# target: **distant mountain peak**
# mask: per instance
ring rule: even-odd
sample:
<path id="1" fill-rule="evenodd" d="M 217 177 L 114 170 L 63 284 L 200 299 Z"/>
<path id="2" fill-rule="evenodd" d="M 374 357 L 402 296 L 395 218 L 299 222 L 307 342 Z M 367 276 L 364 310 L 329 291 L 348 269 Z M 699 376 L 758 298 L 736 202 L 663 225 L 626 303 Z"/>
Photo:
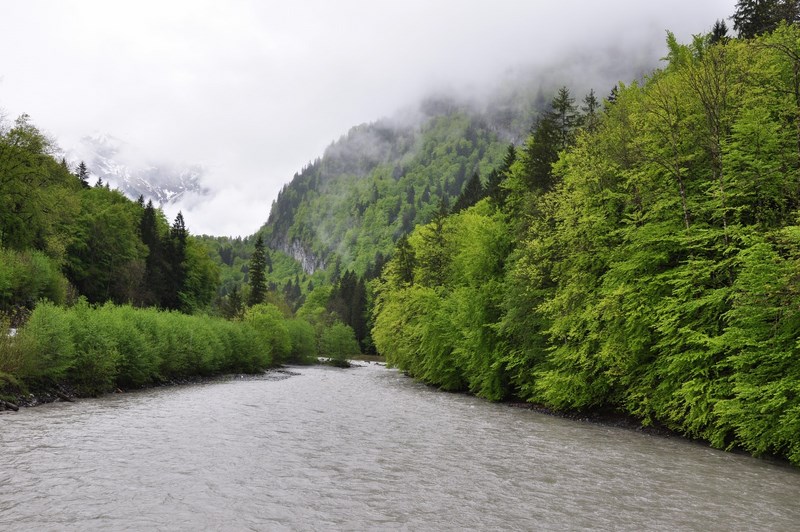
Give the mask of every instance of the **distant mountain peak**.
<path id="1" fill-rule="evenodd" d="M 100 178 L 133 199 L 141 196 L 159 205 L 174 203 L 188 193 L 207 195 L 209 191 L 202 183 L 206 168 L 199 164 L 178 164 L 167 161 L 135 160 L 136 158 L 124 155 L 132 149 L 125 141 L 105 132 L 94 132 L 81 138 L 78 146 L 64 153 L 64 157 L 74 166 L 83 160 L 93 180 Z"/>

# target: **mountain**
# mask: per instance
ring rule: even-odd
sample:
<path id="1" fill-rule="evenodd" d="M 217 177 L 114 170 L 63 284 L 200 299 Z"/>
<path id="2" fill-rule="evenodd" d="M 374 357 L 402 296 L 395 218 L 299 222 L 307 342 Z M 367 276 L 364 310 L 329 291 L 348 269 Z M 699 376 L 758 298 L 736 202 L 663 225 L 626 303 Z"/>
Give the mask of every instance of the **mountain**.
<path id="1" fill-rule="evenodd" d="M 261 230 L 270 246 L 295 258 L 309 274 L 337 263 L 341 269 L 351 269 L 363 273 L 391 253 L 398 238 L 409 233 L 417 224 L 429 222 L 444 205 L 452 205 L 470 178 L 477 174 L 484 180 L 501 161 L 509 144 L 517 142 L 532 125 L 537 111 L 537 93 L 528 90 L 482 105 L 448 96 L 428 97 L 415 108 L 385 119 L 357 126 L 327 148 L 322 156 L 305 167 L 282 190 L 273 203 L 268 221 Z"/>
<path id="2" fill-rule="evenodd" d="M 143 196 L 158 205 L 163 205 L 176 202 L 187 193 L 206 195 L 209 191 L 201 184 L 205 169 L 200 165 L 179 165 L 166 161 L 146 162 L 140 161 L 128 162 L 134 158 L 127 155 L 131 148 L 124 141 L 107 134 L 93 134 L 82 138 L 78 147 L 65 153 L 66 158 L 74 167 L 81 161 L 85 162 L 93 180 L 99 178 L 117 188 L 127 196 L 133 199 Z"/>

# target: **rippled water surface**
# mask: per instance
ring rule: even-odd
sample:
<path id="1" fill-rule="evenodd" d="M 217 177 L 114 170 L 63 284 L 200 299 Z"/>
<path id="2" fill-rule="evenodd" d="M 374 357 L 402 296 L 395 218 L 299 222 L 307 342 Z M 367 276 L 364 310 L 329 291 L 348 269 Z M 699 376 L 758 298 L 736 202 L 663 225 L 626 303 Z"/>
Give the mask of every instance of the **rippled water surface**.
<path id="1" fill-rule="evenodd" d="M 300 374 L 281 380 L 234 381 L 152 390 L 71 403 L 59 403 L 0 415 L 0 530 L 499 530 L 586 529 L 741 530 L 800 530 L 800 472 L 787 466 L 721 452 L 677 439 L 651 436 L 628 430 L 560 419 L 469 397 L 438 392 L 382 367 L 373 365 L 345 370 L 321 367 L 291 369 Z"/>

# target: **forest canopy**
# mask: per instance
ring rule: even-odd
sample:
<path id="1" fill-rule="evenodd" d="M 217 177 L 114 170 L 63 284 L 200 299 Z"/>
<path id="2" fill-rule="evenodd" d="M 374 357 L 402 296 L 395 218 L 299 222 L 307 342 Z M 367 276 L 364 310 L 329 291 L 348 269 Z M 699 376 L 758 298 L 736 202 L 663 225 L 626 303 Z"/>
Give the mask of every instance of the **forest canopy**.
<path id="1" fill-rule="evenodd" d="M 518 398 L 564 411 L 617 410 L 638 418 L 645 425 L 658 424 L 725 449 L 740 447 L 755 454 L 774 453 L 800 464 L 800 309 L 796 306 L 800 285 L 800 87 L 800 27 L 783 23 L 751 40 L 698 36 L 685 45 L 668 35 L 666 66 L 636 82 L 618 85 L 592 117 L 580 110 L 566 89 L 560 91 L 509 167 L 502 169 L 501 196 L 420 227 L 398 245 L 377 286 L 373 340 L 390 364 L 443 389 L 467 390 L 492 400 Z"/>

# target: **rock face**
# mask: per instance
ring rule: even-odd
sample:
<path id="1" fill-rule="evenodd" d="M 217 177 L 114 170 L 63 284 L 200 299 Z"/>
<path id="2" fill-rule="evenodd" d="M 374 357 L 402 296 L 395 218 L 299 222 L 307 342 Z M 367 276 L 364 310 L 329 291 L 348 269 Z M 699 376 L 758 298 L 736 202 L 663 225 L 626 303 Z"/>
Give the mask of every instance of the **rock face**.
<path id="1" fill-rule="evenodd" d="M 295 239 L 289 243 L 278 247 L 282 251 L 296 260 L 302 267 L 305 272 L 310 275 L 316 271 L 325 268 L 326 262 L 321 258 L 316 256 L 310 250 L 306 250 L 300 241 Z"/>
<path id="2" fill-rule="evenodd" d="M 131 154 L 132 148 L 123 141 L 107 134 L 97 134 L 83 137 L 78 147 L 63 154 L 73 167 L 83 160 L 87 166 L 91 176 L 90 184 L 94 184 L 99 178 L 132 199 L 142 196 L 160 206 L 175 202 L 188 193 L 206 195 L 209 191 L 201 185 L 205 169 L 199 165 L 177 165 L 169 162 L 141 160 Z"/>

